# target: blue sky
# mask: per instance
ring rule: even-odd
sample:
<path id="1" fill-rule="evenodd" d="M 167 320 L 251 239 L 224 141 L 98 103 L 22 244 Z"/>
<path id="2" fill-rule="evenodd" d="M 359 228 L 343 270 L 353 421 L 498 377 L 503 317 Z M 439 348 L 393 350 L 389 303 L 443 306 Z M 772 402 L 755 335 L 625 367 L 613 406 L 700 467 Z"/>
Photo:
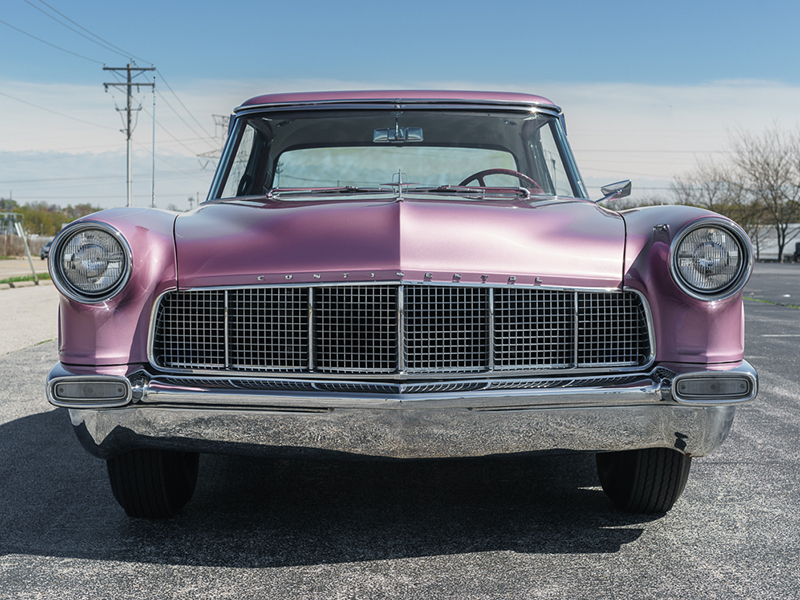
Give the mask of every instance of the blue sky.
<path id="1" fill-rule="evenodd" d="M 525 91 L 547 96 L 565 109 L 572 144 L 590 188 L 628 176 L 641 193 L 662 193 L 673 176 L 689 169 L 698 160 L 723 157 L 732 131 L 758 131 L 771 126 L 797 128 L 800 86 L 799 2 L 503 2 L 406 1 L 402 3 L 297 1 L 291 2 L 140 1 L 132 5 L 91 0 L 2 0 L 0 12 L 0 195 L 23 202 L 44 201 L 63 205 L 86 201 L 103 207 L 124 204 L 124 140 L 117 108 L 125 102 L 121 92 L 104 92 L 102 83 L 114 79 L 101 66 L 121 67 L 133 56 L 140 66 L 158 66 L 156 120 L 156 205 L 188 208 L 188 196 L 205 195 L 214 164 L 195 156 L 220 146 L 212 115 L 225 113 L 250 96 L 265 92 L 336 88 L 469 88 Z M 136 97 L 143 104 L 135 136 L 134 203 L 149 204 L 152 130 L 152 97 L 145 90 Z"/>

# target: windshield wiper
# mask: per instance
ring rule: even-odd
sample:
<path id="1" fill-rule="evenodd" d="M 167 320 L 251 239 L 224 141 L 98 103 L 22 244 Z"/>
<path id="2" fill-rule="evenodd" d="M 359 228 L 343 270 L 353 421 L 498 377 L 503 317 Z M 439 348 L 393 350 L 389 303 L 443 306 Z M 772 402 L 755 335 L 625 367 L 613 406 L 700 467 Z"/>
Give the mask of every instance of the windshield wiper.
<path id="1" fill-rule="evenodd" d="M 278 199 L 284 195 L 330 195 L 347 194 L 370 193 L 378 193 L 391 191 L 384 188 L 374 187 L 342 186 L 335 187 L 293 188 L 271 188 L 266 195 L 267 199 Z"/>
<path id="2" fill-rule="evenodd" d="M 511 195 L 528 199 L 532 196 L 529 189 L 521 187 L 486 187 L 466 186 L 443 185 L 435 187 L 419 187 L 411 188 L 408 192 L 415 193 L 421 192 L 426 193 L 449 193 L 467 196 L 478 199 L 484 199 L 488 197 L 506 197 Z"/>

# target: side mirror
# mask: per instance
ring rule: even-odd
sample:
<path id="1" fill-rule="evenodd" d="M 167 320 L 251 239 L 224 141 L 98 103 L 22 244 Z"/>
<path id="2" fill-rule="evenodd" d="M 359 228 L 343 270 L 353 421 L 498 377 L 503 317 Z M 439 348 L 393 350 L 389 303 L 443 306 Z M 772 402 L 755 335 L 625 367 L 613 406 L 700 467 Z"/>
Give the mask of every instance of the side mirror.
<path id="1" fill-rule="evenodd" d="M 604 201 L 622 198 L 630 196 L 632 188 L 632 182 L 628 179 L 601 187 L 601 192 L 604 196 L 595 202 L 596 203 Z"/>

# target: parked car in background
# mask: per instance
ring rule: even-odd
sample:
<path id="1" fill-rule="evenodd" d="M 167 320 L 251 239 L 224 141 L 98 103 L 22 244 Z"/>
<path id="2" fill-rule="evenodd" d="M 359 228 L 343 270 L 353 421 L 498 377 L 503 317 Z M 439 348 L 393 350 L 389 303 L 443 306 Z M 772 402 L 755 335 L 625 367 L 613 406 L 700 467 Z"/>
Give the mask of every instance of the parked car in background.
<path id="1" fill-rule="evenodd" d="M 40 251 L 40 256 L 41 260 L 44 260 L 48 258 L 50 249 L 52 245 L 53 241 L 54 240 L 50 240 L 43 245 Z"/>
<path id="2" fill-rule="evenodd" d="M 629 194 L 630 181 L 607 186 L 599 199 L 590 199 L 568 143 L 562 110 L 544 97 L 514 93 L 393 91 L 282 94 L 253 98 L 238 108 L 207 200 L 189 214 L 142 208 L 107 210 L 73 222 L 60 233 L 52 249 L 51 276 L 60 292 L 60 359 L 47 380 L 49 402 L 68 409 L 78 438 L 88 451 L 107 462 L 112 491 L 131 517 L 171 517 L 190 499 L 198 477 L 198 453 L 411 459 L 559 452 L 596 452 L 599 480 L 610 499 L 625 511 L 668 511 L 684 489 L 692 460 L 715 451 L 730 431 L 736 406 L 757 396 L 757 375 L 744 358 L 742 289 L 751 272 L 753 254 L 748 236 L 729 218 L 683 205 L 612 211 L 600 203 Z"/>

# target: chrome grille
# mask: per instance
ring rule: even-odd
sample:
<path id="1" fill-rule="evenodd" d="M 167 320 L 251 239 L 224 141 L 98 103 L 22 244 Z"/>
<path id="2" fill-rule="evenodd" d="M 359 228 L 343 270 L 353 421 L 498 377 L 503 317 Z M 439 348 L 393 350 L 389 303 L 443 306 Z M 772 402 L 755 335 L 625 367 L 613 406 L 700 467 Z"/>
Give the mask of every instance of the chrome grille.
<path id="1" fill-rule="evenodd" d="M 405 343 L 406 369 L 409 373 L 485 371 L 487 367 L 487 354 L 489 343 L 488 289 L 462 287 L 410 286 L 405 289 Z"/>
<path id="2" fill-rule="evenodd" d="M 575 335 L 574 292 L 518 288 L 514 289 L 498 289 L 494 291 L 495 333 L 494 366 L 499 370 L 517 370 L 549 368 L 567 368 L 574 364 L 574 341 Z"/>
<path id="3" fill-rule="evenodd" d="M 639 295 L 632 292 L 583 292 L 515 287 L 456 286 L 399 284 L 274 287 L 169 292 L 160 300 L 153 327 L 151 355 L 154 366 L 170 370 L 193 370 L 379 376 L 475 373 L 519 373 L 530 371 L 641 366 L 650 363 L 651 345 L 645 308 Z"/>
<path id="4" fill-rule="evenodd" d="M 637 363 L 641 352 L 642 323 L 640 318 L 641 302 L 634 294 L 613 294 L 579 293 L 577 297 L 578 330 L 577 343 L 577 364 L 582 367 L 604 366 L 610 364 L 628 365 Z"/>
<path id="5" fill-rule="evenodd" d="M 389 286 L 338 286 L 315 288 L 313 294 L 315 324 L 313 338 L 315 351 L 315 364 L 318 371 L 326 373 L 393 373 L 397 368 L 397 348 L 396 337 L 398 313 L 396 288 Z"/>
<path id="6" fill-rule="evenodd" d="M 170 293 L 164 296 L 159 307 L 159 316 L 157 320 L 153 338 L 154 347 L 158 349 L 158 364 L 173 368 L 195 368 L 199 367 L 217 369 L 226 367 L 225 348 L 225 296 L 217 291 L 197 291 L 190 293 Z"/>
<path id="7" fill-rule="evenodd" d="M 256 371 L 264 370 L 275 371 L 302 371 L 308 364 L 308 334 L 309 328 L 308 291 L 301 288 L 259 288 L 231 290 L 227 293 L 229 350 L 228 355 L 228 365 L 233 370 Z"/>

